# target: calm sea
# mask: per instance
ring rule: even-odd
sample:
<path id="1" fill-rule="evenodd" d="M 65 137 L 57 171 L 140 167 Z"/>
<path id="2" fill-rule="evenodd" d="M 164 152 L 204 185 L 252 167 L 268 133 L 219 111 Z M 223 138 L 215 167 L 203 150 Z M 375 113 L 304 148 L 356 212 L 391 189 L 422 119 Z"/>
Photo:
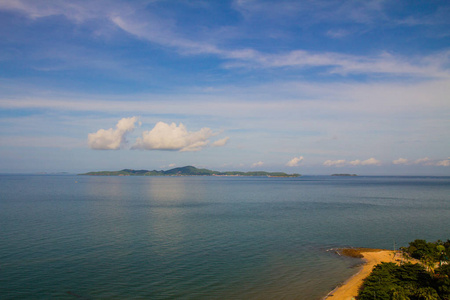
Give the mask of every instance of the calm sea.
<path id="1" fill-rule="evenodd" d="M 386 248 L 405 246 L 408 242 L 418 238 L 434 241 L 450 239 L 450 177 L 352 177 L 306 176 L 298 178 L 218 177 L 114 177 L 2 175 L 0 179 L 0 299 L 320 299 L 336 286 L 357 271 L 355 260 L 341 257 L 326 249 L 351 246 Z"/>

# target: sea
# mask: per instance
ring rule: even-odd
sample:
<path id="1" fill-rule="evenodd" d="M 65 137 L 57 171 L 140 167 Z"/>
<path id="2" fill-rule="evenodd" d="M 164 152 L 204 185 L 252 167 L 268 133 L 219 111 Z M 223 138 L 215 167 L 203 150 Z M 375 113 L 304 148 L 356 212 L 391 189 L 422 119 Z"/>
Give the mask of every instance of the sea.
<path id="1" fill-rule="evenodd" d="M 450 177 L 371 177 L 305 176 L 294 178 L 192 176 L 164 177 L 112 177 L 65 175 L 0 175 L 0 299 L 313 299 L 320 299 L 359 270 L 360 260 L 340 256 L 332 249 L 344 247 L 363 247 L 397 249 L 416 239 L 445 240 L 450 239 Z"/>

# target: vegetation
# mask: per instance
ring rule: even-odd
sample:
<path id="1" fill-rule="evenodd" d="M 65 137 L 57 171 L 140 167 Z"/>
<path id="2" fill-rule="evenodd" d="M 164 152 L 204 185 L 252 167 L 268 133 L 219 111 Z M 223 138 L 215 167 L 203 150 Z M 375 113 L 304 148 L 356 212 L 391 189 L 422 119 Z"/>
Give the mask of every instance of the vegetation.
<path id="1" fill-rule="evenodd" d="M 108 171 L 90 172 L 79 175 L 104 176 L 258 176 L 281 177 L 297 177 L 301 174 L 288 174 L 281 172 L 266 172 L 262 171 L 246 172 L 235 171 L 227 172 L 222 172 L 214 171 L 206 169 L 199 169 L 192 166 L 186 166 L 184 167 L 176 168 L 165 171 L 161 170 L 161 171 L 154 170 L 150 171 L 146 170 L 138 170 L 126 169 L 119 171 Z"/>
<path id="2" fill-rule="evenodd" d="M 372 272 L 364 281 L 357 298 L 359 300 L 370 300 L 375 299 L 382 300 L 386 299 L 417 300 L 421 299 L 428 300 L 450 300 L 450 266 L 448 263 L 448 259 L 450 251 L 450 241 L 445 242 L 439 241 L 433 243 L 422 240 L 416 240 L 408 244 L 409 246 L 401 249 L 406 257 L 419 260 L 419 263 L 406 263 L 399 265 L 392 263 L 383 263 L 376 266 Z"/>
<path id="3" fill-rule="evenodd" d="M 412 258 L 420 260 L 423 264 L 427 266 L 431 269 L 438 262 L 441 266 L 443 262 L 444 262 L 449 260 L 450 254 L 450 239 L 445 242 L 440 241 L 434 242 L 428 242 L 424 240 L 417 239 L 416 241 L 410 242 L 408 247 L 402 248 L 403 252 Z"/>

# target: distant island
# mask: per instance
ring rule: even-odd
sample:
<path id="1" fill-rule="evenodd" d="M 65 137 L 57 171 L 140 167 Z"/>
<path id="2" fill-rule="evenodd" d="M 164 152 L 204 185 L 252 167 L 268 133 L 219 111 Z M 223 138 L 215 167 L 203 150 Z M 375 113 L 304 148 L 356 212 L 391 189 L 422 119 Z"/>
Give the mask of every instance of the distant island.
<path id="1" fill-rule="evenodd" d="M 248 172 L 234 171 L 222 172 L 205 169 L 199 169 L 195 167 L 191 166 L 182 167 L 171 169 L 166 171 L 160 170 L 161 171 L 153 170 L 152 171 L 146 170 L 141 170 L 125 169 L 118 171 L 105 171 L 91 172 L 80 174 L 78 175 L 101 176 L 255 176 L 278 177 L 298 177 L 302 175 L 298 174 L 289 174 L 281 172 L 272 172 L 258 171 Z"/>
<path id="2" fill-rule="evenodd" d="M 333 174 L 330 176 L 358 176 L 355 174 Z"/>

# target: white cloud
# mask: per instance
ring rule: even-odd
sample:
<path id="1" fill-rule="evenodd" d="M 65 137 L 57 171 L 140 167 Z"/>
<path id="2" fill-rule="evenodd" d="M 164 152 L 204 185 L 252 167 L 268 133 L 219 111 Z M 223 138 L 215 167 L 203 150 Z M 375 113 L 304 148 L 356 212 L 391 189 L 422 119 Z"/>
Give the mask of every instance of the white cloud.
<path id="1" fill-rule="evenodd" d="M 177 165 L 175 163 L 171 163 L 170 165 L 169 163 L 169 167 L 173 168 L 174 167 Z"/>
<path id="2" fill-rule="evenodd" d="M 295 157 L 291 159 L 287 164 L 286 162 L 286 166 L 292 167 L 296 167 L 299 166 L 300 162 L 305 158 L 302 156 L 298 156 L 300 157 Z"/>
<path id="3" fill-rule="evenodd" d="M 396 165 L 404 164 L 408 164 L 409 163 L 408 159 L 403 158 L 399 158 L 399 159 L 393 161 L 392 163 Z"/>
<path id="4" fill-rule="evenodd" d="M 361 165 L 379 165 L 377 166 L 381 165 L 381 161 L 378 160 L 374 158 L 370 158 L 361 162 Z"/>
<path id="5" fill-rule="evenodd" d="M 438 161 L 429 159 L 428 157 L 424 157 L 426 158 L 416 159 L 418 160 L 414 161 L 414 164 L 418 164 L 428 166 L 450 166 L 450 159 L 442 160 Z"/>
<path id="6" fill-rule="evenodd" d="M 294 19 L 298 24 L 311 25 L 316 23 L 325 21 L 328 23 L 342 22 L 342 20 L 354 22 L 362 24 L 370 24 L 376 20 L 382 18 L 383 22 L 387 21 L 383 9 L 385 5 L 384 1 L 331 1 L 327 0 L 323 1 L 319 0 L 311 1 L 277 1 L 276 3 L 272 1 L 260 1 L 234 0 L 233 7 L 245 17 L 265 20 L 269 20 L 273 22 L 280 20 Z"/>
<path id="7" fill-rule="evenodd" d="M 210 128 L 203 128 L 196 132 L 189 132 L 181 122 L 178 126 L 175 123 L 169 124 L 162 122 L 158 122 L 152 130 L 143 132 L 141 138 L 137 138 L 136 142 L 133 146 L 132 149 L 157 150 L 167 150 L 190 151 L 198 151 L 205 147 L 209 142 L 209 138 L 215 135 Z"/>
<path id="8" fill-rule="evenodd" d="M 157 14 L 145 9 L 142 3 L 92 1 L 82 2 L 53 1 L 49 2 L 18 0 L 0 0 L 0 9 L 12 10 L 21 12 L 33 19 L 56 15 L 62 15 L 76 23 L 87 22 L 91 20 L 108 20 L 109 22 L 99 22 L 106 28 L 112 24 L 118 28 L 140 39 L 175 49 L 180 53 L 193 55 L 206 54 L 215 55 L 230 62 L 224 66 L 233 67 L 254 67 L 273 68 L 294 67 L 298 68 L 321 67 L 328 67 L 330 73 L 349 74 L 392 74 L 412 76 L 439 77 L 449 77 L 446 67 L 449 61 L 448 51 L 428 57 L 421 57 L 407 58 L 386 53 L 381 53 L 371 56 L 361 56 L 344 54 L 336 52 L 312 52 L 300 49 L 274 54 L 261 52 L 251 48 L 239 48 L 221 47 L 210 39 L 184 34 L 182 29 L 177 27 L 177 22 L 173 20 L 160 18 Z M 367 20 L 369 15 L 361 12 L 369 8 L 372 13 L 377 10 L 370 5 L 359 7 L 350 14 L 345 10 L 345 18 L 358 16 L 354 20 Z M 328 36 L 339 37 L 345 36 L 346 32 L 341 29 L 335 29 L 328 32 Z M 267 10 L 270 6 L 270 15 L 274 13 L 274 5 L 264 6 Z M 250 1 L 237 1 L 248 3 L 244 6 L 240 5 L 236 7 L 246 7 Z M 333 11 L 333 15 L 337 14 L 336 8 L 328 8 Z M 291 6 L 284 6 L 288 11 L 292 11 Z M 315 12 L 318 7 L 313 6 Z M 101 32 L 103 28 L 95 30 Z"/>
<path id="9" fill-rule="evenodd" d="M 369 158 L 369 159 L 362 161 L 358 160 L 354 160 L 348 163 L 351 165 L 356 166 L 363 165 L 361 166 L 372 165 L 381 165 L 381 161 L 378 160 L 374 158 Z"/>
<path id="10" fill-rule="evenodd" d="M 26 86 L 32 93 L 23 93 L 24 82 L 0 81 L 0 88 L 5 89 L 14 87 L 14 91 L 20 97 L 11 98 L 6 96 L 0 97 L 0 108 L 13 109 L 31 109 L 35 108 L 80 111 L 125 112 L 136 114 L 145 110 L 163 113 L 175 113 L 187 115 L 237 116 L 251 117 L 269 113 L 274 114 L 287 114 L 297 109 L 303 118 L 314 118 L 303 112 L 320 110 L 326 113 L 351 113 L 369 116 L 381 114 L 413 113 L 421 120 L 426 119 L 431 114 L 435 117 L 437 113 L 447 111 L 450 107 L 446 97 L 450 92 L 450 80 L 441 80 L 410 84 L 386 82 L 382 83 L 337 83 L 291 82 L 251 85 L 244 88 L 232 87 L 222 87 L 227 92 L 205 93 L 194 90 L 184 89 L 173 95 L 168 96 L 159 94 L 146 94 L 138 95 L 138 100 L 130 100 L 125 97 L 118 96 L 105 98 L 91 95 L 79 94 L 68 97 L 62 97 L 54 91 L 43 90 L 34 86 Z M 259 99 L 258 106 L 248 100 Z M 275 103 L 271 100 L 275 97 L 279 100 Z"/>
<path id="11" fill-rule="evenodd" d="M 377 165 L 381 165 L 381 161 L 378 160 L 374 158 L 369 158 L 369 159 L 362 161 L 358 159 L 350 161 L 342 160 L 327 160 L 322 164 L 325 166 L 332 166 L 341 167 L 346 165 L 357 166 Z"/>
<path id="12" fill-rule="evenodd" d="M 119 6 L 115 3 L 109 6 L 103 1 L 73 1 L 69 2 L 62 0 L 45 1 L 31 0 L 0 0 L 0 9 L 17 11 L 26 15 L 32 19 L 36 19 L 49 16 L 60 15 L 64 16 L 70 20 L 79 23 L 91 19 L 98 18 L 103 15 L 110 13 L 114 10 L 124 8 L 123 6 Z"/>
<path id="13" fill-rule="evenodd" d="M 124 118 L 119 121 L 116 126 L 116 129 L 111 128 L 106 130 L 102 128 L 95 133 L 90 133 L 88 136 L 88 144 L 90 148 L 98 150 L 116 150 L 123 146 L 126 142 L 125 135 L 135 129 L 135 122 L 137 121 L 137 117 L 133 117 L 129 118 Z"/>
<path id="14" fill-rule="evenodd" d="M 414 164 L 428 164 L 430 163 L 430 159 L 427 157 L 423 158 L 421 158 L 414 161 Z"/>
<path id="15" fill-rule="evenodd" d="M 432 166 L 450 166 L 450 158 L 442 160 L 436 161 L 438 160 L 433 160 L 427 157 L 424 157 L 411 162 L 408 160 L 403 158 L 399 158 L 399 159 L 393 161 L 393 164 L 415 165 Z"/>
<path id="16" fill-rule="evenodd" d="M 442 160 L 437 162 L 436 165 L 437 166 L 450 166 L 450 159 L 445 159 L 447 160 Z"/>
<path id="17" fill-rule="evenodd" d="M 259 167 L 264 165 L 264 162 L 260 161 L 258 162 L 254 163 L 253 162 L 252 167 Z"/>
<path id="18" fill-rule="evenodd" d="M 358 159 L 356 160 L 350 161 L 349 164 L 354 166 L 361 165 L 362 162 Z"/>
<path id="19" fill-rule="evenodd" d="M 346 161 L 344 160 L 327 160 L 322 164 L 325 166 L 333 166 L 340 167 L 345 165 L 346 163 Z"/>
<path id="20" fill-rule="evenodd" d="M 268 68 L 291 67 L 301 68 L 314 67 L 328 67 L 331 74 L 391 74 L 413 76 L 426 76 L 447 78 L 449 75 L 445 68 L 445 64 L 449 62 L 446 53 L 423 58 L 407 59 L 405 57 L 395 56 L 389 53 L 381 53 L 375 56 L 363 56 L 351 55 L 334 52 L 312 52 L 299 49 L 284 53 L 269 54 L 250 49 L 245 51 L 230 51 L 221 55 L 223 56 L 241 61 L 242 63 L 232 63 L 227 65 L 230 67 L 261 67 Z"/>
<path id="21" fill-rule="evenodd" d="M 337 39 L 345 37 L 350 34 L 347 30 L 341 29 L 332 29 L 328 31 L 327 31 L 326 35 L 331 37 Z"/>
<path id="22" fill-rule="evenodd" d="M 226 137 L 222 139 L 216 141 L 211 144 L 214 147 L 220 147 L 226 145 L 230 138 L 228 137 Z"/>

